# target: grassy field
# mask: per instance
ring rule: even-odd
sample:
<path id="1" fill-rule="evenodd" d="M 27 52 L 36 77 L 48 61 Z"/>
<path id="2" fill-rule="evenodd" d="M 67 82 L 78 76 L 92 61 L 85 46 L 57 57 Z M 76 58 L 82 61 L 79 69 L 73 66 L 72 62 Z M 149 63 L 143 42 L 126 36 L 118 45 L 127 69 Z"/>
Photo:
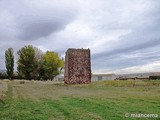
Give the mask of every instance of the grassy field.
<path id="1" fill-rule="evenodd" d="M 45 82 L 39 81 L 20 81 L 16 80 L 12 81 L 6 80 L 0 80 L 0 120 L 144 120 L 160 120 L 160 81 L 144 81 L 140 80 L 116 81 L 102 81 L 92 82 L 91 84 L 83 85 L 66 85 L 62 83 L 58 82 L 53 82 L 49 81 Z M 130 113 L 131 114 L 159 114 L 159 118 L 136 118 L 130 117 Z M 126 113 L 128 113 L 129 117 L 125 117 Z"/>

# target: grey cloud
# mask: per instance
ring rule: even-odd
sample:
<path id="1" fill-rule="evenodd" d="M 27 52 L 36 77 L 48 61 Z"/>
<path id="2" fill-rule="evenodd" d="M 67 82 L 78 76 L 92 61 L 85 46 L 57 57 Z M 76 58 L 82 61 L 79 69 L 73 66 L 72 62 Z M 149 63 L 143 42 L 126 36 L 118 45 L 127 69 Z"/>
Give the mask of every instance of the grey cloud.
<path id="1" fill-rule="evenodd" d="M 94 70 L 101 68 L 102 69 L 122 69 L 128 67 L 137 66 L 147 64 L 151 62 L 158 61 L 160 60 L 160 55 L 156 55 L 160 52 L 158 51 L 154 53 L 147 53 L 146 49 L 141 51 L 135 51 L 124 54 L 118 54 L 108 57 L 104 55 L 103 57 L 102 55 L 100 59 L 92 59 L 92 65 Z M 160 47 L 155 47 L 158 49 L 160 49 Z M 98 67 L 97 65 L 98 63 Z"/>
<path id="2" fill-rule="evenodd" d="M 96 66 L 96 64 L 102 68 L 109 68 L 111 69 L 116 68 L 120 69 L 125 67 L 129 67 L 133 66 L 146 64 L 152 61 L 152 62 L 155 61 L 160 60 L 160 55 L 159 57 L 158 53 L 154 54 L 146 54 L 144 55 L 143 53 L 145 53 L 149 52 L 147 50 L 153 51 L 157 51 L 159 49 L 160 43 L 159 27 L 158 26 L 160 26 L 158 22 L 159 21 L 154 21 L 155 23 L 148 27 L 145 26 L 140 29 L 136 29 L 136 31 L 122 37 L 120 39 L 118 42 L 112 42 L 111 45 L 112 46 L 109 50 L 109 51 L 107 50 L 98 54 L 93 54 L 92 56 L 94 63 L 93 61 L 93 66 Z M 126 58 L 122 56 L 124 55 L 133 55 L 136 53 L 141 53 L 143 55 L 133 58 Z M 155 49 L 151 49 L 153 48 L 157 48 L 157 50 Z M 155 26 L 156 23 L 157 26 Z"/>
<path id="3" fill-rule="evenodd" d="M 149 64 L 150 62 L 159 61 L 160 59 L 159 51 L 160 47 L 159 45 L 155 45 L 157 46 L 151 46 L 150 48 L 142 49 L 138 49 L 126 51 L 121 52 L 117 50 L 116 52 L 109 55 L 106 53 L 100 55 L 102 56 L 96 56 L 95 59 L 93 54 L 92 58 L 92 65 L 94 70 L 99 69 L 99 67 L 103 69 L 122 69 L 128 67 L 136 66 L 140 65 Z"/>
<path id="4" fill-rule="evenodd" d="M 156 40 L 152 40 L 145 42 L 140 43 L 142 44 L 135 44 L 137 43 L 133 44 L 132 43 L 131 45 L 129 40 L 127 43 L 124 43 L 119 46 L 116 46 L 119 48 L 116 48 L 116 47 L 110 50 L 111 51 L 107 51 L 97 54 L 93 55 L 93 57 L 94 59 L 99 58 L 101 57 L 99 56 L 107 56 L 108 58 L 116 55 L 125 54 L 130 54 L 128 53 L 135 51 L 139 51 L 140 53 L 140 50 L 145 49 L 152 47 L 159 46 L 160 44 L 160 40 L 158 39 Z"/>
<path id="5" fill-rule="evenodd" d="M 47 37 L 51 34 L 59 31 L 64 29 L 66 25 L 73 21 L 75 17 L 77 12 L 76 8 L 75 8 L 71 6 L 67 6 L 67 4 L 65 1 L 63 6 L 62 2 L 54 1 L 54 4 L 50 4 L 51 1 L 45 2 L 41 0 L 33 1 L 20 0 L 16 0 L 14 1 L 6 1 L 1 4 L 2 8 L 4 8 L 14 17 L 14 21 L 16 24 L 15 26 L 17 30 L 17 38 L 21 39 L 22 40 L 34 40 L 38 39 L 42 37 Z M 11 7 L 9 4 L 9 3 L 13 5 Z M 65 2 L 66 3 L 66 7 L 65 4 Z"/>
<path id="6" fill-rule="evenodd" d="M 95 55 L 93 55 L 93 58 L 97 58 L 100 56 L 104 56 L 104 55 L 109 57 L 111 56 L 123 54 L 128 54 L 134 51 L 138 51 L 141 52 L 141 50 L 146 49 L 150 49 L 148 48 L 159 46 L 160 44 L 160 33 L 159 35 L 160 28 L 160 24 L 159 19 L 160 21 L 160 15 L 158 14 L 160 11 L 160 9 L 158 8 L 153 8 L 153 10 L 151 9 L 149 13 L 146 14 L 146 16 L 141 18 L 144 22 L 143 21 L 140 25 L 138 20 L 132 22 L 135 22 L 133 23 L 129 23 L 135 25 L 134 28 L 132 26 L 132 32 L 129 34 L 123 36 L 118 39 L 121 39 L 117 42 L 111 42 L 111 46 L 110 51 L 106 51 L 102 53 Z M 128 26 L 125 26 L 125 24 L 121 24 L 127 29 L 131 27 Z M 111 24 L 110 23 L 109 28 L 114 26 L 116 30 L 116 26 Z M 119 28 L 119 26 L 117 26 L 118 30 Z M 158 3 L 159 5 L 159 2 Z M 157 3 L 156 4 L 157 6 Z"/>
<path id="7" fill-rule="evenodd" d="M 39 20 L 41 19 L 38 20 L 31 23 L 28 23 L 25 25 L 20 26 L 19 31 L 20 29 L 20 33 L 18 37 L 22 40 L 34 40 L 42 37 L 46 37 L 53 33 L 58 31 L 64 29 L 64 28 L 67 23 L 64 22 L 64 23 L 57 20 L 58 21 L 50 20 Z"/>
<path id="8" fill-rule="evenodd" d="M 21 21 L 20 22 L 20 26 L 18 26 L 19 28 L 19 35 L 18 37 L 22 40 L 34 40 L 38 39 L 42 37 L 44 37 L 44 38 L 54 33 L 64 29 L 66 25 L 70 23 L 73 19 L 73 15 L 72 17 L 69 16 L 68 18 L 60 17 L 50 17 L 50 19 L 45 18 L 43 18 L 47 16 L 44 16 L 38 17 L 38 20 L 36 17 L 36 16 L 32 18 L 34 20 L 32 21 L 28 21 L 25 19 Z M 59 15 L 57 14 L 59 13 L 55 14 L 53 15 L 55 16 Z M 64 14 L 60 15 L 63 16 L 63 15 Z"/>

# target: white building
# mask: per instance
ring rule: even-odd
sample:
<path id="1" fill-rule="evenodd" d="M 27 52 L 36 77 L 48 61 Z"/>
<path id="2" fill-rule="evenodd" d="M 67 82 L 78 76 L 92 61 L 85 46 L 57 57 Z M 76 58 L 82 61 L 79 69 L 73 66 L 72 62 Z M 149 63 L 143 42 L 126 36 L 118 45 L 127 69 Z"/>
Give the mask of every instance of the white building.
<path id="1" fill-rule="evenodd" d="M 117 78 L 117 75 L 113 74 L 92 74 L 91 79 L 92 81 L 103 80 L 113 80 Z"/>

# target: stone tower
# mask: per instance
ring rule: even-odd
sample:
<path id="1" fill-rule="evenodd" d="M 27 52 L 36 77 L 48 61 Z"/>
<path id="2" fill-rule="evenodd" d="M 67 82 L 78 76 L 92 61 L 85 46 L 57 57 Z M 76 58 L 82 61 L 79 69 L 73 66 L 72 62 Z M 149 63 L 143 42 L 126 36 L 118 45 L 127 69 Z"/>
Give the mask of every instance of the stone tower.
<path id="1" fill-rule="evenodd" d="M 91 70 L 90 53 L 90 49 L 71 49 L 71 48 L 67 50 L 65 57 L 65 65 L 64 82 L 67 84 L 81 84 L 90 83 L 91 81 Z"/>

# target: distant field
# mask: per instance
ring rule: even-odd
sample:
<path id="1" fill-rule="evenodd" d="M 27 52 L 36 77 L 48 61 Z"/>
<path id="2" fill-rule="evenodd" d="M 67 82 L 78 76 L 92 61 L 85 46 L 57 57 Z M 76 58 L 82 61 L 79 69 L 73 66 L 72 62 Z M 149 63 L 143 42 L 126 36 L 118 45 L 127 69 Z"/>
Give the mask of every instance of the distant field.
<path id="1" fill-rule="evenodd" d="M 0 120 L 129 120 L 160 120 L 160 80 L 155 81 L 141 80 L 113 81 L 97 81 L 90 84 L 84 85 L 66 85 L 62 83 L 58 82 L 53 82 L 49 81 L 45 82 L 39 81 L 20 81 L 16 80 L 12 81 L 6 80 L 0 80 Z M 129 114 L 159 114 L 159 118 L 132 118 Z M 129 117 L 125 117 L 126 113 L 128 113 Z"/>

